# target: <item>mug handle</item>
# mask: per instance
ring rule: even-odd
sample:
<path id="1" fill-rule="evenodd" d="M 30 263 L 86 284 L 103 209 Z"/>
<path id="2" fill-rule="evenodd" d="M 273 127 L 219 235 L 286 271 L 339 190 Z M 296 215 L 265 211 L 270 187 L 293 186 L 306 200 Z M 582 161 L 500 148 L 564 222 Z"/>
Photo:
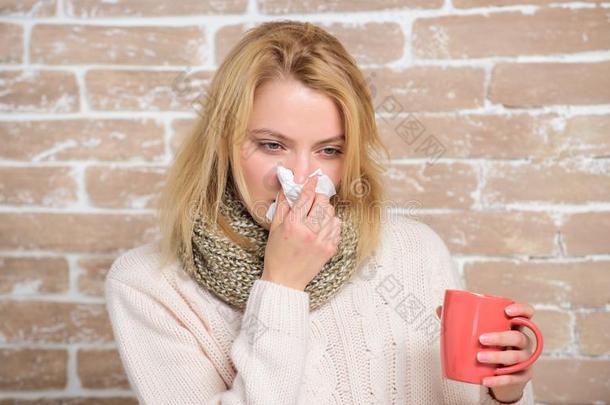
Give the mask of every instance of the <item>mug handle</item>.
<path id="1" fill-rule="evenodd" d="M 541 332 L 537 326 L 530 319 L 523 317 L 515 317 L 510 319 L 511 327 L 515 325 L 524 326 L 528 327 L 534 332 L 536 339 L 536 348 L 534 352 L 527 360 L 510 366 L 500 367 L 495 369 L 494 374 L 499 375 L 510 374 L 524 369 L 530 366 L 541 354 L 543 347 L 543 337 Z"/>

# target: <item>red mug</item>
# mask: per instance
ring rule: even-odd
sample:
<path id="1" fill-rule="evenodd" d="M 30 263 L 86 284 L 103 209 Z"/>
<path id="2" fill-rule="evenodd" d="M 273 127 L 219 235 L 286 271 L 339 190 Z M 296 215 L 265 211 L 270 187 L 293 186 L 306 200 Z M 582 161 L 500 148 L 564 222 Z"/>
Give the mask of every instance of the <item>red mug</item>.
<path id="1" fill-rule="evenodd" d="M 449 379 L 478 384 L 482 384 L 484 377 L 514 373 L 530 366 L 541 354 L 543 347 L 543 336 L 539 329 L 532 321 L 525 317 L 509 317 L 505 312 L 505 308 L 516 301 L 504 297 L 475 293 L 463 290 L 447 289 L 445 293 L 441 316 L 441 362 L 444 376 Z M 479 338 L 481 334 L 511 330 L 513 326 L 526 326 L 534 332 L 536 339 L 536 348 L 533 354 L 525 361 L 508 366 L 500 366 L 496 364 L 482 363 L 477 360 L 477 351 L 494 351 L 503 350 L 505 346 L 492 346 L 480 344 Z"/>

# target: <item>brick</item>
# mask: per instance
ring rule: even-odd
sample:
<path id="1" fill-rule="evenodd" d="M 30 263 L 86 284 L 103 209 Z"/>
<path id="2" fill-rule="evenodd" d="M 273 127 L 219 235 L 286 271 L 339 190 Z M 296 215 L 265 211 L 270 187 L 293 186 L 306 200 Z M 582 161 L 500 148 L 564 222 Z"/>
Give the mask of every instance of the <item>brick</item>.
<path id="1" fill-rule="evenodd" d="M 66 15 L 85 18 L 106 17 L 137 16 L 189 16 L 201 14 L 230 14 L 245 13 L 247 6 L 247 0 L 212 1 L 184 0 L 179 2 L 171 3 L 164 0 L 150 0 L 143 2 L 136 0 L 130 0 L 118 2 L 100 2 L 96 0 L 66 0 Z"/>
<path id="2" fill-rule="evenodd" d="M 274 14 L 306 13 L 335 12 L 347 12 L 368 11 L 383 10 L 399 8 L 440 8 L 443 4 L 442 0 L 390 0 L 368 1 L 345 1 L 333 0 L 329 1 L 315 0 L 304 2 L 297 2 L 289 0 L 258 0 L 258 8 L 261 13 Z"/>
<path id="3" fill-rule="evenodd" d="M 172 133 L 170 141 L 170 147 L 172 156 L 176 156 L 175 155 L 179 148 L 186 138 L 195 128 L 197 121 L 194 119 L 176 119 L 172 121 L 171 128 Z"/>
<path id="4" fill-rule="evenodd" d="M 378 129 L 382 141 L 388 147 L 391 159 L 426 158 L 425 149 L 419 147 L 429 137 L 435 138 L 442 147 L 442 158 L 466 158 L 515 159 L 552 157 L 561 159 L 572 157 L 602 157 L 610 155 L 610 144 L 607 139 L 610 128 L 610 114 L 588 114 L 565 117 L 553 113 L 536 115 L 518 113 L 507 115 L 455 114 L 440 116 L 423 113 L 414 114 L 404 113 L 387 119 L 377 118 Z"/>
<path id="5" fill-rule="evenodd" d="M 452 254 L 477 255 L 550 255 L 555 253 L 554 239 L 557 230 L 550 216 L 545 213 L 535 212 L 509 211 L 458 211 L 449 213 L 419 214 L 414 218 L 432 227 L 444 241 Z"/>
<path id="6" fill-rule="evenodd" d="M 0 389 L 5 390 L 34 390 L 65 389 L 67 385 L 68 352 L 63 349 L 40 349 L 18 348 L 0 348 Z"/>
<path id="7" fill-rule="evenodd" d="M 531 319 L 539 328 L 543 336 L 543 353 L 547 353 L 555 351 L 567 350 L 571 342 L 571 330 L 570 317 L 567 312 L 551 310 L 535 310 L 534 315 Z M 532 341 L 532 349 L 535 350 L 535 334 L 525 327 L 524 331 Z M 514 299 L 511 295 L 509 298 Z"/>
<path id="8" fill-rule="evenodd" d="M 68 292 L 69 286 L 69 268 L 66 259 L 62 257 L 22 257 L 0 256 L 0 294 L 22 295 L 37 294 L 51 294 L 64 293 Z"/>
<path id="9" fill-rule="evenodd" d="M 389 22 L 380 23 L 372 22 L 358 25 L 348 24 L 339 24 L 319 25 L 333 35 L 344 45 L 347 50 L 354 58 L 358 64 L 369 64 L 373 63 L 380 64 L 389 63 L 399 59 L 403 56 L 403 52 L 405 40 L 401 26 L 397 23 Z"/>
<path id="10" fill-rule="evenodd" d="M 23 29 L 20 25 L 7 23 L 0 23 L 0 63 L 7 64 L 18 63 L 22 63 L 23 59 Z"/>
<path id="11" fill-rule="evenodd" d="M 34 70 L 19 70 L 17 71 L 0 71 L 0 82 L 3 82 L 3 90 L 0 94 L 0 112 L 41 112 L 64 113 L 79 111 L 79 96 L 78 89 L 74 75 L 69 72 Z"/>
<path id="12" fill-rule="evenodd" d="M 495 261 L 486 261 L 468 262 L 464 264 L 464 277 L 469 287 L 475 290 L 488 291 L 498 295 L 510 295 L 516 300 L 536 304 L 545 304 L 572 308 L 581 307 L 602 307 L 610 301 L 610 261 L 547 262 L 511 261 Z M 590 282 L 595 279 L 595 283 Z"/>
<path id="13" fill-rule="evenodd" d="M 533 386 L 535 392 L 536 402 L 565 404 L 576 403 L 580 404 L 591 403 L 602 403 L 610 397 L 610 360 L 603 359 L 549 358 L 541 356 L 535 363 L 534 368 Z"/>
<path id="14" fill-rule="evenodd" d="M 490 6 L 497 7 L 509 6 L 526 4 L 539 5 L 544 5 L 554 3 L 570 3 L 574 0 L 453 0 L 452 2 L 455 7 L 460 8 L 486 7 Z M 599 0 L 582 0 L 581 3 L 599 3 Z"/>
<path id="15" fill-rule="evenodd" d="M 588 213 L 584 213 L 566 214 L 561 229 L 561 233 L 566 252 L 566 254 L 575 256 L 579 255 L 606 254 L 610 253 L 610 212 L 592 212 Z"/>
<path id="16" fill-rule="evenodd" d="M 426 59 L 441 59 L 478 58 L 500 56 L 546 55 L 604 50 L 610 46 L 610 14 L 601 8 L 587 9 L 547 8 L 538 10 L 531 14 L 524 14 L 520 12 L 500 12 L 482 15 L 456 15 L 416 19 L 413 28 L 413 52 L 416 57 Z"/>
<path id="17" fill-rule="evenodd" d="M 338 39 L 359 64 L 381 63 L 389 63 L 402 57 L 405 39 L 402 29 L 399 24 L 390 22 L 380 23 L 371 22 L 362 24 L 343 24 L 339 23 L 327 24 L 317 24 L 322 28 Z M 224 60 L 229 51 L 238 41 L 246 30 L 245 25 L 233 25 L 222 27 L 216 34 L 216 59 L 218 63 Z"/>
<path id="18" fill-rule="evenodd" d="M 90 389 L 118 388 L 129 389 L 130 385 L 121 362 L 118 352 L 115 350 L 79 350 L 77 353 L 77 371 L 82 387 Z"/>
<path id="19" fill-rule="evenodd" d="M 544 137 L 537 130 L 539 122 L 549 120 L 544 117 L 534 117 L 528 114 L 500 115 L 461 115 L 437 116 L 423 114 L 405 114 L 388 119 L 376 118 L 381 139 L 388 148 L 392 159 L 421 158 L 426 157 L 425 149 L 419 147 L 427 137 L 435 137 L 442 146 L 443 152 L 442 156 L 448 158 L 477 158 L 514 159 L 548 154 Z"/>
<path id="20" fill-rule="evenodd" d="M 31 57 L 33 62 L 49 64 L 124 64 L 147 65 L 168 65 L 175 64 L 182 65 L 201 64 L 206 62 L 205 51 L 205 32 L 199 27 L 109 26 L 81 25 L 37 24 L 32 28 L 31 45 Z"/>
<path id="21" fill-rule="evenodd" d="M 0 309 L 3 314 L 7 314 L 0 325 L 0 333 L 6 343 L 107 343 L 113 341 L 113 335 L 104 304 L 84 304 L 64 302 L 38 301 L 21 301 L 2 300 L 0 304 Z"/>
<path id="22" fill-rule="evenodd" d="M 74 119 L 68 120 L 0 121 L 0 142 L 3 146 L 0 150 L 0 158 L 13 160 L 36 161 L 62 161 L 83 160 L 120 161 L 128 160 L 145 161 L 164 161 L 164 131 L 162 122 L 149 119 Z"/>
<path id="23" fill-rule="evenodd" d="M 160 71 L 108 70 L 94 70 L 87 71 L 85 78 L 91 108 L 98 110 L 129 110 L 152 111 L 166 110 L 187 111 L 195 113 L 201 110 L 201 99 L 205 100 L 208 96 L 208 88 L 212 73 L 208 71 L 192 72 L 190 70 Z"/>
<path id="24" fill-rule="evenodd" d="M 163 167 L 131 167 L 127 168 L 100 166 L 91 166 L 86 169 L 85 177 L 86 189 L 91 204 L 98 207 L 111 208 L 157 208 L 158 197 L 164 183 L 164 175 L 167 169 Z"/>
<path id="25" fill-rule="evenodd" d="M 0 3 L 0 14 L 3 16 L 42 17 L 55 15 L 56 5 L 56 0 L 21 0 L 17 1 L 13 0 L 2 0 Z"/>
<path id="26" fill-rule="evenodd" d="M 78 291 L 82 294 L 92 296 L 100 297 L 104 295 L 104 284 L 107 273 L 113 263 L 114 257 L 108 258 L 82 258 L 78 260 L 78 267 L 83 270 L 78 274 L 77 283 Z"/>
<path id="27" fill-rule="evenodd" d="M 610 163 L 602 161 L 564 161 L 544 161 L 536 163 L 519 164 L 489 162 L 486 174 L 486 181 L 481 192 L 481 197 L 484 205 L 537 202 L 559 204 L 582 204 L 596 202 L 604 202 L 610 200 Z"/>
<path id="28" fill-rule="evenodd" d="M 222 26 L 218 29 L 215 35 L 214 41 L 215 45 L 215 63 L 219 66 L 225 59 L 230 50 L 235 46 L 249 27 L 244 24 L 234 24 Z"/>
<path id="29" fill-rule="evenodd" d="M 393 164 L 388 166 L 383 178 L 384 184 L 384 190 L 387 194 L 386 198 L 392 207 L 423 208 L 466 208 L 471 206 L 474 202 L 472 194 L 476 189 L 478 184 L 476 169 L 472 165 L 459 163 L 451 164 L 438 164 Z"/>
<path id="30" fill-rule="evenodd" d="M 371 93 L 376 114 L 385 114 L 378 120 L 396 121 L 398 114 L 426 111 L 451 111 L 457 109 L 479 108 L 483 106 L 484 94 L 484 71 L 478 68 L 458 67 L 416 66 L 402 70 L 384 69 L 362 71 Z"/>
<path id="31" fill-rule="evenodd" d="M 158 233 L 154 216 L 146 214 L 138 215 L 107 214 L 55 213 L 0 213 L 0 249 L 47 249 L 57 251 L 62 251 L 90 253 L 105 253 L 118 252 L 122 250 L 153 241 Z M 48 232 L 60 228 L 62 232 Z M 67 239 L 64 235 L 71 235 Z"/>
<path id="32" fill-rule="evenodd" d="M 610 312 L 593 312 L 591 313 L 580 313 L 576 315 L 576 329 L 579 340 L 579 344 L 581 352 L 588 355 L 607 355 L 610 351 Z"/>
<path id="33" fill-rule="evenodd" d="M 610 132 L 610 114 L 599 114 L 595 115 L 587 114 L 569 117 L 560 122 L 557 129 L 550 133 L 550 143 L 553 155 L 559 158 L 580 157 L 588 157 L 593 158 L 610 156 L 610 142 L 608 142 L 608 135 Z"/>
<path id="34" fill-rule="evenodd" d="M 568 104 L 579 105 L 602 104 L 610 103 L 610 75 L 607 74 L 610 69 L 610 62 L 577 63 L 522 63 L 518 64 L 506 63 L 497 64 L 493 69 L 489 97 L 490 101 L 509 107 L 532 107 L 548 105 L 561 105 Z"/>
<path id="35" fill-rule="evenodd" d="M 26 206 L 40 206 L 57 208 L 66 207 L 76 203 L 78 199 L 77 194 L 78 186 L 70 168 L 66 167 L 0 167 L 0 203 L 9 205 Z"/>

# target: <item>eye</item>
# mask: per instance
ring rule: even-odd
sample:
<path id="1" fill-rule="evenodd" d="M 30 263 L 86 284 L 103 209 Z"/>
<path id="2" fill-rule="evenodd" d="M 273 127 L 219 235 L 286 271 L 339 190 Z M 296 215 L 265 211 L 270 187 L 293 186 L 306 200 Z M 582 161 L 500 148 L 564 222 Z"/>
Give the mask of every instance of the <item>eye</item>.
<path id="1" fill-rule="evenodd" d="M 322 151 L 328 151 L 331 153 L 324 153 L 324 155 L 332 157 L 340 155 L 342 152 L 340 149 L 331 147 L 325 147 L 327 148 L 323 148 Z"/>
<path id="2" fill-rule="evenodd" d="M 259 147 L 260 147 L 265 150 L 272 151 L 276 151 L 280 150 L 280 148 L 282 148 L 281 144 L 274 142 L 258 142 Z M 276 146 L 279 147 L 279 148 L 276 148 Z"/>

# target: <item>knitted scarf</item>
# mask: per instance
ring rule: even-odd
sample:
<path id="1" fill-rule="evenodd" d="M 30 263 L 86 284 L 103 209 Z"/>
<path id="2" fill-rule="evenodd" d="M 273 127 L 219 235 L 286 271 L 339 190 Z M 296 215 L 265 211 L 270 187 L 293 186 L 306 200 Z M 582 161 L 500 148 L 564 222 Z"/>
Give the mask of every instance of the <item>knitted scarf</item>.
<path id="1" fill-rule="evenodd" d="M 269 231 L 258 224 L 238 197 L 233 185 L 228 185 L 225 190 L 220 206 L 221 212 L 235 231 L 254 243 L 255 250 L 247 250 L 230 240 L 216 224 L 208 223 L 196 212 L 192 235 L 192 253 L 181 248 L 179 256 L 183 267 L 200 286 L 210 291 L 229 305 L 243 312 L 251 289 L 255 281 L 262 276 L 264 265 L 264 255 Z M 309 293 L 310 310 L 315 310 L 332 297 L 350 277 L 356 268 L 356 249 L 358 241 L 358 228 L 343 203 L 335 206 L 335 215 L 342 220 L 341 239 L 338 245 L 336 254 L 323 266 L 321 270 L 307 285 L 304 291 Z"/>

